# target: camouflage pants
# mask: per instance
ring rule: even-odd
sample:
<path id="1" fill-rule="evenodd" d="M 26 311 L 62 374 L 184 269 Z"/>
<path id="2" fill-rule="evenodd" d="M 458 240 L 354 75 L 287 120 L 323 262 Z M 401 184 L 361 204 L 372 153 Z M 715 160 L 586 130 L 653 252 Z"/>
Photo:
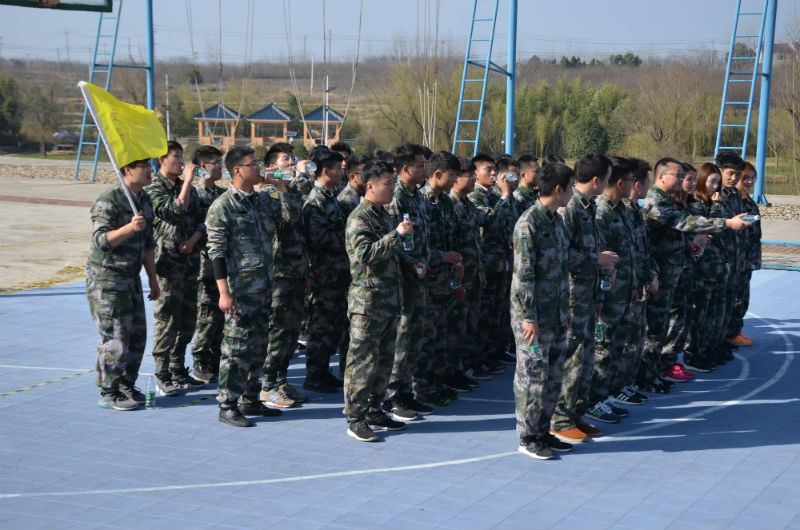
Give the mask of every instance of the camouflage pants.
<path id="1" fill-rule="evenodd" d="M 147 339 L 146 321 L 141 282 L 140 277 L 130 278 L 121 277 L 110 280 L 100 280 L 87 273 L 86 289 L 91 315 L 100 335 L 100 339 L 97 344 L 96 379 L 97 386 L 106 389 L 118 389 L 121 384 L 133 387 L 137 379 Z"/>
<path id="2" fill-rule="evenodd" d="M 722 340 L 725 341 L 733 336 L 730 334 L 734 327 L 732 323 L 733 317 L 733 307 L 735 302 L 737 279 L 737 275 L 735 272 L 731 272 L 727 277 L 724 285 L 722 288 L 725 292 L 726 303 L 724 307 L 724 314 L 722 322 Z"/>
<path id="3" fill-rule="evenodd" d="M 643 354 L 637 379 L 640 386 L 644 386 L 652 382 L 662 371 L 661 355 L 663 346 L 666 340 L 670 319 L 670 314 L 675 286 L 665 276 L 664 283 L 660 283 L 658 291 L 649 298 L 646 307 L 646 318 L 647 324 Z"/>
<path id="4" fill-rule="evenodd" d="M 465 297 L 463 302 L 458 302 L 452 297 L 448 302 L 447 351 L 447 360 L 448 372 L 459 370 L 460 368 L 475 365 L 476 358 L 475 334 L 478 328 L 480 313 L 481 287 L 479 279 L 476 277 L 471 281 L 464 284 L 465 290 Z"/>
<path id="5" fill-rule="evenodd" d="M 565 359 L 562 370 L 562 376 L 560 393 L 551 422 L 553 430 L 560 431 L 576 427 L 576 421 L 586 412 L 589 388 L 592 377 L 595 355 L 595 346 L 593 332 L 596 318 L 595 299 L 592 289 L 573 283 L 571 295 L 571 306 L 572 324 L 567 334 Z"/>
<path id="6" fill-rule="evenodd" d="M 157 376 L 162 379 L 167 377 L 170 369 L 182 369 L 185 364 L 185 358 L 186 348 L 190 342 L 195 330 L 197 311 L 197 279 L 196 275 L 169 278 L 158 276 L 158 284 L 161 292 L 159 297 L 154 303 L 154 344 L 152 354 L 155 361 L 155 371 Z"/>
<path id="7" fill-rule="evenodd" d="M 521 321 L 512 321 L 515 340 L 517 361 L 514 382 L 516 430 L 521 441 L 527 442 L 549 433 L 551 418 L 561 389 L 561 375 L 566 349 L 566 329 L 557 324 L 540 321 L 538 339 L 541 349 L 538 355 L 534 356 L 530 351 L 527 343 L 522 336 Z"/>
<path id="8" fill-rule="evenodd" d="M 694 290 L 694 280 L 691 268 L 686 268 L 682 274 L 679 282 L 673 294 L 672 305 L 670 309 L 668 330 L 665 344 L 662 350 L 662 368 L 667 368 L 678 360 L 678 355 L 685 350 L 689 333 L 689 327 L 692 294 Z"/>
<path id="9" fill-rule="evenodd" d="M 486 274 L 487 286 L 481 291 L 480 314 L 480 325 L 477 331 L 477 364 L 494 357 L 501 349 L 502 338 L 501 327 L 502 318 L 501 314 L 504 307 L 504 295 L 506 284 L 506 272 L 490 272 Z M 509 314 L 508 309 L 505 314 Z"/>
<path id="10" fill-rule="evenodd" d="M 195 364 L 214 373 L 218 373 L 219 368 L 221 344 L 223 336 L 224 320 L 224 314 L 219 308 L 219 292 L 214 277 L 203 278 L 198 281 L 198 291 L 197 316 L 192 349 L 192 354 Z"/>
<path id="11" fill-rule="evenodd" d="M 615 383 L 617 387 L 622 387 L 635 384 L 642 357 L 646 324 L 646 313 L 647 301 L 644 292 L 640 290 L 640 299 L 636 302 L 632 302 L 626 319 L 620 324 L 624 330 L 624 345 L 619 365 L 618 376 Z"/>
<path id="12" fill-rule="evenodd" d="M 233 404 L 241 397 L 243 402 L 258 402 L 261 386 L 259 379 L 266 355 L 271 294 L 268 288 L 262 292 L 246 293 L 238 293 L 234 295 L 239 308 L 238 312 L 231 315 L 225 315 L 224 337 L 222 342 L 217 401 L 221 403 Z"/>
<path id="13" fill-rule="evenodd" d="M 706 292 L 709 293 L 709 297 L 706 324 L 701 335 L 701 342 L 706 349 L 704 353 L 714 353 L 726 339 L 726 330 L 724 323 L 726 318 L 727 298 L 727 288 L 728 274 L 723 270 L 717 277 L 706 281 Z"/>
<path id="14" fill-rule="evenodd" d="M 269 342 L 268 351 L 263 368 L 262 379 L 262 385 L 265 390 L 273 389 L 286 381 L 288 369 L 292 356 L 295 352 L 304 314 L 305 282 L 302 278 L 280 278 L 275 278 L 271 304 Z"/>
<path id="15" fill-rule="evenodd" d="M 449 365 L 447 360 L 448 308 L 449 296 L 431 295 L 425 308 L 424 327 L 424 339 L 422 343 L 422 353 L 418 358 L 413 374 L 414 391 L 419 394 L 429 394 L 435 392 L 439 387 L 442 381 L 447 375 Z"/>
<path id="16" fill-rule="evenodd" d="M 514 347 L 514 341 L 513 332 L 511 328 L 510 313 L 510 293 L 513 273 L 509 271 L 504 274 L 504 284 L 502 294 L 502 303 L 500 311 L 500 316 L 498 334 L 498 346 L 494 353 L 496 354 L 505 352 L 509 347 Z M 510 261 L 513 263 L 513 256 Z"/>
<path id="17" fill-rule="evenodd" d="M 307 378 L 319 378 L 330 372 L 329 367 L 330 359 L 336 352 L 343 339 L 344 334 L 348 333 L 347 304 L 347 297 L 348 285 L 325 285 L 312 288 L 310 301 L 311 309 L 309 317 L 309 334 L 307 344 L 306 356 Z M 345 364 L 346 352 L 340 351 L 340 364 Z"/>
<path id="18" fill-rule="evenodd" d="M 349 350 L 346 357 L 346 365 L 344 379 L 344 390 L 345 412 L 348 421 L 364 419 L 369 411 L 380 410 L 393 363 L 397 326 L 397 319 L 393 317 L 353 314 L 350 318 L 350 333 Z"/>
<path id="19" fill-rule="evenodd" d="M 731 319 L 730 317 L 726 338 L 736 337 L 742 331 L 744 324 L 744 317 L 749 307 L 750 295 L 750 286 L 752 271 L 748 270 L 736 274 L 734 297 L 731 303 Z"/>
<path id="20" fill-rule="evenodd" d="M 411 284 L 406 282 L 403 287 L 404 300 L 397 329 L 394 359 L 391 374 L 387 388 L 387 399 L 392 399 L 399 393 L 411 391 L 411 385 L 413 377 L 413 370 L 422 354 L 421 350 L 424 331 L 424 323 L 426 300 L 425 286 L 418 282 Z"/>
<path id="21" fill-rule="evenodd" d="M 626 339 L 626 331 L 623 324 L 627 319 L 630 306 L 630 289 L 623 289 L 619 296 L 606 298 L 600 316 L 600 320 L 603 330 L 603 340 L 595 343 L 595 362 L 589 394 L 589 403 L 593 405 L 608 398 L 612 393 L 619 389 L 614 386 L 618 380 L 616 376 Z"/>
<path id="22" fill-rule="evenodd" d="M 706 340 L 707 336 L 705 331 L 715 317 L 710 311 L 713 298 L 713 288 L 715 283 L 713 278 L 698 278 L 695 282 L 694 290 L 690 295 L 690 302 L 691 308 L 690 313 L 692 317 L 689 321 L 689 335 L 685 351 L 685 358 L 707 358 L 709 348 Z"/>

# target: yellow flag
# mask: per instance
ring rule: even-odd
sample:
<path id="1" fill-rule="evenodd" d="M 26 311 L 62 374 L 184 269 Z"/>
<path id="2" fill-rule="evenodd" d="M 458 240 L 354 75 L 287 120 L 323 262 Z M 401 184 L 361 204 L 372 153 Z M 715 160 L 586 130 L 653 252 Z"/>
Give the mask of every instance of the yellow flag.
<path id="1" fill-rule="evenodd" d="M 108 92 L 97 86 L 82 80 L 78 85 L 84 95 L 110 156 L 119 168 L 137 160 L 158 157 L 167 154 L 167 140 L 165 132 L 154 111 L 139 105 L 134 105 L 120 101 Z"/>

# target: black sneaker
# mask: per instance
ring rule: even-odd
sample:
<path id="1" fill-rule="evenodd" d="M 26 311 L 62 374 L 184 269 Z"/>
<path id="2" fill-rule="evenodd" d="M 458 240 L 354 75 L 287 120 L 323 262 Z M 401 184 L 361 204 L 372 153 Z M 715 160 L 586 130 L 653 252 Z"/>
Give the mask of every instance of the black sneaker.
<path id="1" fill-rule="evenodd" d="M 235 427 L 252 427 L 252 422 L 244 416 L 237 406 L 220 408 L 218 419 L 222 422 Z"/>
<path id="2" fill-rule="evenodd" d="M 480 366 L 476 367 L 470 368 L 464 371 L 464 375 L 465 377 L 474 381 L 491 381 L 492 379 L 491 375 L 481 370 Z"/>
<path id="3" fill-rule="evenodd" d="M 498 362 L 492 360 L 484 363 L 480 366 L 482 372 L 492 375 L 500 375 L 504 373 L 504 365 Z"/>
<path id="4" fill-rule="evenodd" d="M 402 404 L 407 408 L 415 412 L 420 415 L 427 415 L 433 413 L 434 409 L 430 406 L 421 403 L 415 399 L 413 395 L 408 393 L 404 393 L 399 395 L 399 399 Z"/>
<path id="5" fill-rule="evenodd" d="M 124 384 L 120 384 L 119 391 L 126 397 L 135 401 L 140 404 L 145 404 L 146 399 L 144 394 L 140 390 L 137 386 L 129 386 Z"/>
<path id="6" fill-rule="evenodd" d="M 169 396 L 167 397 L 178 396 L 180 388 L 173 382 L 171 378 L 169 379 L 157 377 L 156 388 L 156 393 L 161 396 Z"/>
<path id="7" fill-rule="evenodd" d="M 395 431 L 406 429 L 406 423 L 399 421 L 395 421 L 382 411 L 378 411 L 373 413 L 369 413 L 364 421 L 371 430 L 376 431 L 380 430 Z"/>
<path id="8" fill-rule="evenodd" d="M 442 386 L 438 389 L 437 394 L 443 398 L 449 401 L 453 401 L 459 399 L 459 392 L 456 391 L 447 386 Z"/>
<path id="9" fill-rule="evenodd" d="M 608 407 L 606 403 L 601 401 L 596 404 L 585 414 L 586 417 L 595 420 L 607 423 L 619 423 L 620 417 L 613 413 L 610 407 Z"/>
<path id="10" fill-rule="evenodd" d="M 201 381 L 205 383 L 212 383 L 217 381 L 217 376 L 214 372 L 207 368 L 196 363 L 194 363 L 192 371 L 192 377 L 197 380 Z"/>
<path id="11" fill-rule="evenodd" d="M 545 460 L 554 458 L 554 455 L 552 451 L 545 442 L 539 439 L 537 439 L 530 442 L 522 442 L 518 448 L 519 452 L 536 459 L 541 459 Z"/>
<path id="12" fill-rule="evenodd" d="M 364 420 L 350 421 L 347 431 L 347 435 L 359 441 L 366 442 L 375 442 L 379 440 L 379 438 Z"/>
<path id="13" fill-rule="evenodd" d="M 170 370 L 172 374 L 172 381 L 178 388 L 195 389 L 199 389 L 205 387 L 205 382 L 196 379 L 190 376 L 188 367 L 184 367 Z"/>
<path id="14" fill-rule="evenodd" d="M 563 452 L 567 452 L 573 450 L 573 445 L 569 443 L 562 441 L 552 434 L 548 433 L 541 437 L 545 444 L 552 450 Z"/>
<path id="15" fill-rule="evenodd" d="M 134 410 L 139 407 L 139 403 L 133 399 L 127 396 L 118 390 L 111 391 L 101 394 L 97 404 L 102 408 L 106 408 L 123 411 L 129 411 Z"/>
<path id="16" fill-rule="evenodd" d="M 425 394 L 416 394 L 416 400 L 421 403 L 432 406 L 439 407 L 446 406 L 451 401 L 447 398 L 443 397 L 440 393 L 436 392 L 437 393 Z"/>
<path id="17" fill-rule="evenodd" d="M 459 372 L 455 372 L 444 380 L 443 384 L 448 388 L 454 391 L 464 393 L 468 393 L 472 391 L 472 387 L 463 375 Z"/>
<path id="18" fill-rule="evenodd" d="M 706 373 L 711 371 L 715 366 L 715 364 L 703 358 L 695 357 L 684 360 L 684 366 L 688 369 L 695 372 Z"/>
<path id="19" fill-rule="evenodd" d="M 666 385 L 669 389 L 673 388 L 675 386 L 675 382 L 663 378 L 659 376 L 657 379 L 662 385 Z"/>
<path id="20" fill-rule="evenodd" d="M 255 416 L 272 417 L 281 416 L 281 410 L 275 408 L 267 407 L 259 401 L 243 403 L 238 407 L 241 413 L 246 416 Z"/>
<path id="21" fill-rule="evenodd" d="M 325 379 L 319 378 L 321 379 L 305 377 L 306 378 L 303 384 L 303 388 L 313 391 L 321 393 L 333 394 L 337 392 L 337 387 L 330 383 Z"/>
<path id="22" fill-rule="evenodd" d="M 343 380 L 338 378 L 328 371 L 322 378 L 331 385 L 337 388 L 343 388 Z"/>
<path id="23" fill-rule="evenodd" d="M 641 405 L 645 402 L 627 389 L 628 388 L 623 387 L 613 396 L 611 398 L 613 402 L 626 405 Z"/>
<path id="24" fill-rule="evenodd" d="M 612 413 L 620 418 L 628 417 L 628 410 L 617 406 L 611 398 L 607 398 L 604 403 L 611 409 Z"/>
<path id="25" fill-rule="evenodd" d="M 632 385 L 627 385 L 627 386 L 623 388 L 625 389 L 629 392 L 628 393 L 635 396 L 644 403 L 648 400 L 648 397 L 644 394 L 638 391 L 636 387 Z"/>
<path id="26" fill-rule="evenodd" d="M 399 422 L 411 421 L 419 419 L 418 418 L 417 412 L 409 408 L 399 399 L 386 400 L 383 405 L 384 409 L 391 417 Z"/>
<path id="27" fill-rule="evenodd" d="M 509 365 L 516 365 L 516 357 L 506 352 L 502 352 L 495 357 L 495 360 L 502 364 Z"/>

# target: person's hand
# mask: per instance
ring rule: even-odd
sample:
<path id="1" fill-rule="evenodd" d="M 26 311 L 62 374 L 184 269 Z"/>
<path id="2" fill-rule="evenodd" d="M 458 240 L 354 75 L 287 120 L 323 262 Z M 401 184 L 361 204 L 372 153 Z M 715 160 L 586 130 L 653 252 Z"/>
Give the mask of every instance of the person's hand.
<path id="1" fill-rule="evenodd" d="M 725 220 L 725 226 L 733 230 L 738 231 L 748 227 L 752 226 L 752 224 L 742 219 L 746 214 L 745 213 L 741 213 L 736 216 L 732 218 Z"/>
<path id="2" fill-rule="evenodd" d="M 427 270 L 427 269 L 424 263 L 420 262 L 419 262 L 414 265 L 414 271 L 417 276 L 418 279 L 421 279 L 425 277 Z"/>
<path id="3" fill-rule="evenodd" d="M 534 338 L 535 338 L 539 335 L 537 322 L 527 322 L 523 321 L 521 325 L 522 329 L 523 337 L 529 347 L 533 342 Z"/>
<path id="4" fill-rule="evenodd" d="M 461 262 L 462 258 L 461 254 L 451 251 L 447 251 L 443 253 L 441 260 L 445 263 L 455 264 Z"/>
<path id="5" fill-rule="evenodd" d="M 573 315 L 570 311 L 570 313 L 568 313 L 567 327 L 567 329 L 571 329 L 571 328 L 573 321 Z"/>
<path id="6" fill-rule="evenodd" d="M 459 281 L 463 280 L 464 272 L 464 268 L 460 261 L 454 265 L 454 267 L 457 272 L 457 276 L 459 280 Z M 451 271 L 452 273 L 452 268 Z"/>
<path id="7" fill-rule="evenodd" d="M 632 291 L 632 295 L 631 300 L 632 303 L 636 303 L 640 300 L 639 299 L 638 287 Z"/>
<path id="8" fill-rule="evenodd" d="M 194 244 L 191 240 L 181 242 L 178 248 L 179 252 L 180 253 L 186 255 L 190 254 L 192 252 Z"/>
<path id="9" fill-rule="evenodd" d="M 455 298 L 459 303 L 463 303 L 463 302 L 465 298 L 465 290 L 462 284 L 461 286 L 452 293 Z"/>
<path id="10" fill-rule="evenodd" d="M 501 192 L 502 197 L 507 198 L 510 194 L 510 185 L 506 179 L 504 175 L 500 175 L 496 180 L 497 185 Z"/>
<path id="11" fill-rule="evenodd" d="M 699 234 L 695 236 L 695 241 L 698 245 L 703 246 L 707 245 L 710 240 L 713 236 L 706 234 Z"/>
<path id="12" fill-rule="evenodd" d="M 133 216 L 129 225 L 134 232 L 140 232 L 145 229 L 147 224 L 145 219 L 141 211 L 134 216 Z"/>
<path id="13" fill-rule="evenodd" d="M 232 296 L 226 293 L 220 292 L 219 305 L 220 310 L 225 314 L 232 315 L 239 310 L 238 306 Z"/>
<path id="14" fill-rule="evenodd" d="M 399 223 L 396 230 L 401 236 L 412 235 L 414 234 L 413 223 L 410 221 L 404 221 Z"/>
<path id="15" fill-rule="evenodd" d="M 194 171 L 198 166 L 192 163 L 189 163 L 184 166 L 183 172 L 184 186 L 187 182 L 191 182 L 194 177 Z"/>
<path id="16" fill-rule="evenodd" d="M 598 254 L 597 263 L 604 269 L 610 269 L 615 266 L 619 258 L 619 257 L 615 252 L 611 251 L 603 251 Z"/>
<path id="17" fill-rule="evenodd" d="M 309 160 L 302 160 L 297 162 L 296 168 L 298 173 L 308 173 L 306 170 L 306 165 L 308 161 Z"/>
<path id="18" fill-rule="evenodd" d="M 153 277 L 148 280 L 150 291 L 148 295 L 148 300 L 155 301 L 160 297 L 160 288 L 157 281 L 157 278 Z"/>
<path id="19" fill-rule="evenodd" d="M 721 196 L 719 191 L 717 191 L 713 193 L 711 197 L 711 200 L 715 202 L 719 202 L 721 198 Z"/>
<path id="20" fill-rule="evenodd" d="M 689 251 L 694 255 L 698 255 L 701 253 L 702 249 L 700 245 L 695 242 L 687 242 L 686 246 Z"/>
<path id="21" fill-rule="evenodd" d="M 651 295 L 656 293 L 659 289 L 659 285 L 658 278 L 654 277 L 649 286 L 647 287 L 646 292 Z"/>

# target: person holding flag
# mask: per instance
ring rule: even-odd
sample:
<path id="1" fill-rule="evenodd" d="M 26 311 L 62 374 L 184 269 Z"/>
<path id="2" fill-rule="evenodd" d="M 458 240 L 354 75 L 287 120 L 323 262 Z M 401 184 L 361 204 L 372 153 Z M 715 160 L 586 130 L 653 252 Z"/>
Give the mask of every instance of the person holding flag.
<path id="1" fill-rule="evenodd" d="M 144 396 L 135 386 L 146 343 L 146 323 L 140 271 L 144 265 L 150 289 L 148 299 L 157 300 L 160 293 L 156 277 L 153 226 L 154 215 L 151 200 L 143 188 L 152 182 L 152 170 L 148 158 L 162 156 L 167 150 L 166 135 L 154 112 L 143 107 L 120 102 L 107 92 L 83 81 L 79 85 L 120 180 L 120 184 L 102 193 L 91 206 L 93 230 L 87 266 L 87 296 L 93 320 L 100 334 L 97 359 L 97 384 L 101 389 L 98 406 L 118 410 L 133 410 L 144 402 Z"/>

